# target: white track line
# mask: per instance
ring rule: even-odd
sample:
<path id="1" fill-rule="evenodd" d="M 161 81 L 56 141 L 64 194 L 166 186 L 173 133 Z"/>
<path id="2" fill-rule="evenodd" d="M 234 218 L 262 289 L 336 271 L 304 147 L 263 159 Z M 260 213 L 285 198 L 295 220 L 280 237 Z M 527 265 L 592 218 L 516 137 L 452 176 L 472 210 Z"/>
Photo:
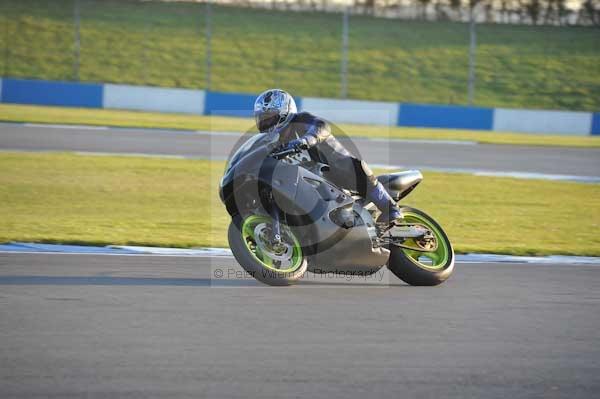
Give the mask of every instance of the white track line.
<path id="1" fill-rule="evenodd" d="M 550 174 L 530 172 L 508 171 L 501 171 L 485 170 L 466 168 L 454 168 L 434 167 L 423 165 L 418 166 L 410 166 L 411 169 L 423 170 L 442 173 L 464 174 L 468 174 L 476 176 L 513 178 L 517 179 L 534 180 L 539 180 L 560 181 L 596 184 L 600 183 L 600 177 L 596 176 L 565 175 L 559 174 Z M 401 165 L 375 164 L 370 164 L 374 168 L 386 169 L 390 170 L 407 169 L 409 167 Z"/>
<path id="2" fill-rule="evenodd" d="M 28 123 L 24 123 L 23 126 L 28 127 L 45 128 L 62 129 L 66 129 L 99 130 L 107 130 L 110 128 L 106 126 L 84 125 L 71 125 L 67 124 L 63 125 L 55 124 L 48 124 Z"/>
<path id="3" fill-rule="evenodd" d="M 412 139 L 394 138 L 392 137 L 388 138 L 374 137 L 374 138 L 362 136 L 347 136 L 342 139 L 353 140 L 358 140 L 376 142 L 382 142 L 386 143 L 391 141 L 396 142 L 402 142 L 412 144 L 439 144 L 460 145 L 475 146 L 481 144 L 475 141 L 445 140 L 421 139 Z"/>
<path id="4" fill-rule="evenodd" d="M 189 157 L 181 155 L 163 154 L 138 153 L 131 153 L 123 152 L 125 153 L 105 152 L 97 152 L 81 151 L 77 151 L 74 153 L 78 155 L 91 156 L 115 156 L 136 157 L 155 158 L 178 159 L 189 159 L 194 157 Z"/>
<path id="5" fill-rule="evenodd" d="M 145 257 L 181 257 L 204 258 L 215 258 L 216 256 L 207 254 L 201 255 L 202 254 L 194 255 L 182 255 L 162 254 L 140 253 L 102 253 L 80 252 L 63 252 L 41 251 L 33 251 L 29 250 L 19 251 L 14 251 L 0 250 L 0 254 L 32 254 L 55 255 L 71 255 L 104 256 L 122 256 Z"/>
<path id="6" fill-rule="evenodd" d="M 223 256 L 231 257 L 232 255 L 231 251 L 226 248 L 201 248 L 193 249 L 195 248 L 187 249 L 180 248 L 158 247 L 130 246 L 111 245 L 107 248 L 112 248 L 143 253 L 147 253 L 165 255 L 189 255 L 193 256 L 198 255 Z"/>

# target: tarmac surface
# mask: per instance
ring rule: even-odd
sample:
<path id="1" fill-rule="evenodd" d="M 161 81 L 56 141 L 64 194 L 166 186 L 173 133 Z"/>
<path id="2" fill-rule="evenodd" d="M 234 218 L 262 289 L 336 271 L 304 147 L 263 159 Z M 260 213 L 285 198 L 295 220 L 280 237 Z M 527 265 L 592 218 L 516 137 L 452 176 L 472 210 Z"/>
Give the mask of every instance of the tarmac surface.
<path id="1" fill-rule="evenodd" d="M 475 144 L 471 143 L 386 140 L 353 139 L 352 142 L 366 161 L 372 164 L 401 166 L 407 168 L 430 169 L 461 169 L 479 171 L 513 172 L 583 176 L 599 178 L 600 174 L 600 149 Z M 80 126 L 47 126 L 2 123 L 0 127 L 0 149 L 36 151 L 71 151 L 182 156 L 198 158 L 226 159 L 241 136 L 234 134 L 144 129 L 99 128 Z"/>
<path id="2" fill-rule="evenodd" d="M 409 287 L 386 271 L 369 281 L 308 274 L 296 287 L 270 288 L 244 276 L 231 257 L 184 257 L 132 255 L 2 254 L 0 261 L 0 398 L 121 398 L 161 397 L 178 398 L 281 398 L 285 397 L 364 398 L 594 398 L 600 394 L 600 268 L 594 265 L 459 263 L 453 276 L 440 287 Z"/>

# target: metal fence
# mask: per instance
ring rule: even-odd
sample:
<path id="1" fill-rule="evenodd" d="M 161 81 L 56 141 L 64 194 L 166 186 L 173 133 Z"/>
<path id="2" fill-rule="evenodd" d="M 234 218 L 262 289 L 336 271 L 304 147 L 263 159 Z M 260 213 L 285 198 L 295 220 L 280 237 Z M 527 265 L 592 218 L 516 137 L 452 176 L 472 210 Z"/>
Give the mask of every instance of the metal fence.
<path id="1" fill-rule="evenodd" d="M 3 53 L 0 70 L 4 76 L 208 89 L 229 92 L 257 92 L 272 86 L 282 87 L 302 96 L 351 98 L 374 100 L 518 107 L 599 110 L 600 104 L 600 30 L 596 28 L 570 28 L 475 24 L 477 8 L 469 23 L 411 21 L 354 15 L 350 7 L 341 13 L 293 12 L 219 6 L 203 3 L 78 0 L 3 0 L 0 33 Z"/>

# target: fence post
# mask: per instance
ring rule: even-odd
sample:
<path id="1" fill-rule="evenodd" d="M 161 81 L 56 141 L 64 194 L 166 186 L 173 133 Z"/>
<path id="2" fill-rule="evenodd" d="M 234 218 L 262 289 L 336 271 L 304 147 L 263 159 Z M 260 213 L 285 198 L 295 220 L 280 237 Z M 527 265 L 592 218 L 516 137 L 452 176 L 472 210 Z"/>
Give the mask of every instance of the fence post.
<path id="1" fill-rule="evenodd" d="M 148 50 L 149 36 L 152 28 L 150 20 L 146 20 L 144 23 L 143 33 L 142 52 L 141 56 L 142 58 L 142 70 L 143 84 L 146 85 L 150 84 L 148 77 L 149 62 L 150 62 L 148 55 Z"/>
<path id="2" fill-rule="evenodd" d="M 79 81 L 80 57 L 80 13 L 79 0 L 74 0 L 74 59 L 73 68 L 74 80 Z"/>
<path id="3" fill-rule="evenodd" d="M 471 5 L 469 13 L 469 30 L 470 42 L 469 49 L 468 84 L 468 105 L 472 106 L 474 102 L 475 88 L 475 69 L 476 38 L 476 27 L 474 11 L 475 5 Z"/>
<path id="4" fill-rule="evenodd" d="M 347 85 L 348 63 L 348 47 L 349 13 L 349 7 L 345 7 L 343 14 L 342 36 L 341 61 L 341 84 L 340 97 L 344 99 L 347 98 Z"/>
<path id="5" fill-rule="evenodd" d="M 205 34 L 205 63 L 206 61 L 205 69 L 205 89 L 210 91 L 211 87 L 211 46 L 212 30 L 211 21 L 212 23 L 211 15 L 211 11 L 210 0 L 206 1 L 205 19 L 205 23 L 206 27 Z"/>
<path id="6" fill-rule="evenodd" d="M 9 62 L 10 58 L 9 39 L 10 34 L 9 33 L 8 12 L 6 12 L 4 17 L 6 20 L 4 24 L 4 29 L 5 27 L 4 33 L 5 37 L 4 44 L 4 51 L 3 76 L 5 77 L 9 76 Z M 18 18 L 19 17 L 15 18 L 18 24 Z M 8 10 L 8 3 L 6 7 Z"/>

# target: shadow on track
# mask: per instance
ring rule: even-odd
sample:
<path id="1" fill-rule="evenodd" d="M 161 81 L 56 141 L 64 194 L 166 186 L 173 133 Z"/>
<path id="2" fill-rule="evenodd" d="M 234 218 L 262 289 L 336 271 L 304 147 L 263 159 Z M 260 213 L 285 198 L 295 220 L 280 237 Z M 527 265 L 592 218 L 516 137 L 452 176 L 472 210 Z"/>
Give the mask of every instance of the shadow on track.
<path id="1" fill-rule="evenodd" d="M 186 286 L 209 287 L 269 287 L 261 283 L 252 279 L 220 279 L 198 278 L 160 278 L 93 276 L 46 276 L 42 275 L 30 276 L 9 275 L 0 277 L 0 285 L 48 285 L 71 286 Z M 301 281 L 297 286 L 322 286 L 345 287 L 409 287 L 408 285 L 402 284 L 390 284 L 364 283 L 348 282 L 350 283 L 339 282 L 335 283 L 331 282 Z"/>

